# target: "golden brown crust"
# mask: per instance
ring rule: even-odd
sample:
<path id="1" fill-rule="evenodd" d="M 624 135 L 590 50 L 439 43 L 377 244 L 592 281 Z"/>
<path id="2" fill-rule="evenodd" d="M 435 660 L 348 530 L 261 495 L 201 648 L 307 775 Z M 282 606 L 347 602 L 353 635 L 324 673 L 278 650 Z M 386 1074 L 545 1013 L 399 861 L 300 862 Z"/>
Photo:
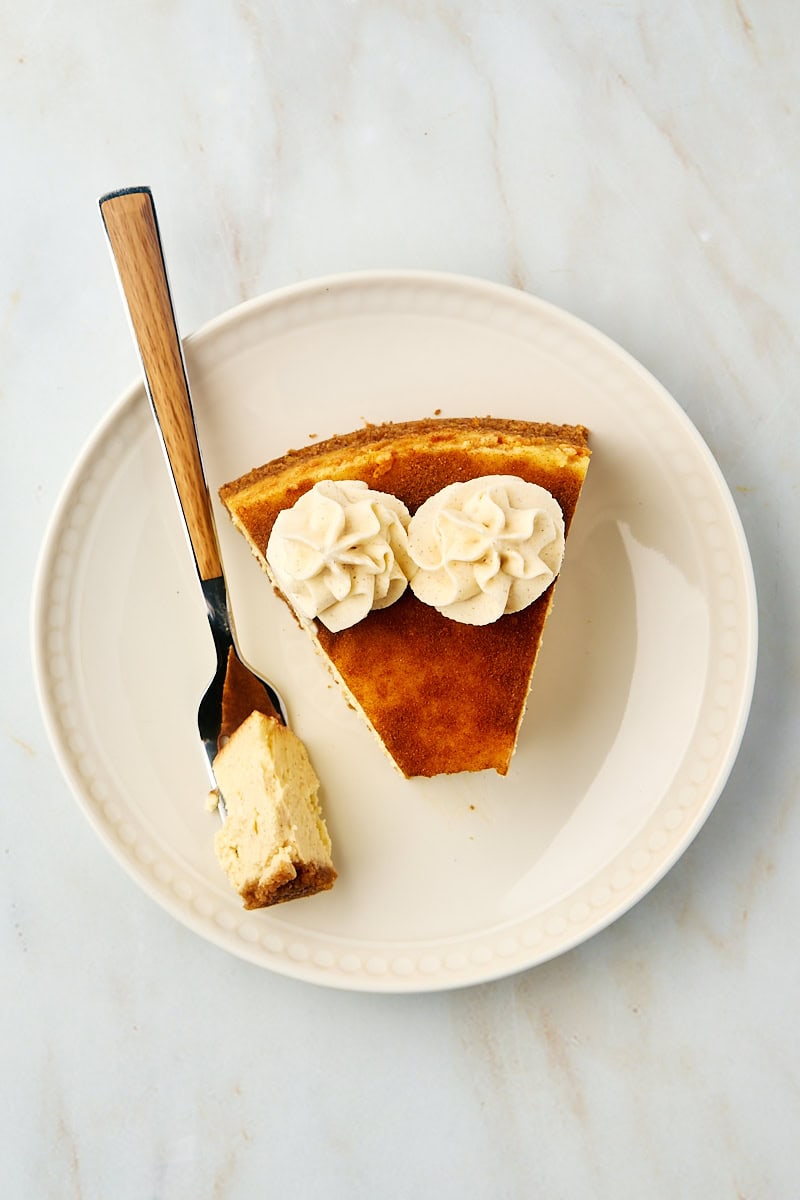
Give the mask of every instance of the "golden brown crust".
<path id="1" fill-rule="evenodd" d="M 327 864 L 298 862 L 287 865 L 266 884 L 258 880 L 250 881 L 241 891 L 244 908 L 248 910 L 271 906 L 291 900 L 311 896 L 325 890 L 332 888 L 337 877 L 337 873 L 333 867 Z"/>
<path id="2" fill-rule="evenodd" d="M 565 442 L 574 447 L 588 451 L 588 430 L 583 426 L 569 426 L 487 417 L 426 419 L 409 422 L 390 422 L 377 425 L 367 423 L 363 428 L 341 435 L 335 435 L 321 442 L 290 450 L 286 454 L 250 471 L 218 489 L 223 503 L 236 494 L 271 477 L 311 464 L 316 475 L 318 461 L 324 457 L 329 458 L 333 466 L 338 455 L 349 461 L 355 451 L 368 447 L 371 453 L 378 455 L 387 450 L 401 450 L 404 442 L 409 441 L 419 448 L 421 442 L 431 447 L 452 445 L 462 441 L 471 445 L 478 439 L 481 445 L 504 444 L 519 439 L 527 445 L 535 442 L 561 444 Z M 495 435 L 500 435 L 504 442 L 498 442 Z"/>
<path id="3" fill-rule="evenodd" d="M 504 775 L 509 768 L 554 585 L 525 610 L 484 626 L 469 626 L 450 620 L 417 600 L 409 588 L 391 608 L 373 612 L 355 627 L 334 634 L 315 621 L 317 641 L 406 777 L 494 769 Z M 559 502 L 569 529 L 589 462 L 588 433 L 584 426 L 556 426 L 488 418 L 461 418 L 372 426 L 289 453 L 221 488 L 220 495 L 238 527 L 247 535 L 261 563 L 275 518 L 322 478 L 357 478 L 404 501 L 411 512 L 447 484 L 489 474 L 511 474 L 547 488 Z"/>

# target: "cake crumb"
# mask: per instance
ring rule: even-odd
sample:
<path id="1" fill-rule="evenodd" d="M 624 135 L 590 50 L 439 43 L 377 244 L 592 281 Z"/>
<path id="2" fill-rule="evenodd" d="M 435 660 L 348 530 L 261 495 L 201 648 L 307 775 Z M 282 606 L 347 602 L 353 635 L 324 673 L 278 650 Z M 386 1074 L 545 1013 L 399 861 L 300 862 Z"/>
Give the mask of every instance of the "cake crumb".
<path id="1" fill-rule="evenodd" d="M 219 806 L 219 799 L 220 799 L 218 790 L 213 789 L 208 792 L 205 807 L 208 812 L 213 812 L 217 810 Z"/>
<path id="2" fill-rule="evenodd" d="M 440 416 L 442 412 L 442 408 L 436 408 L 434 411 L 434 416 Z"/>

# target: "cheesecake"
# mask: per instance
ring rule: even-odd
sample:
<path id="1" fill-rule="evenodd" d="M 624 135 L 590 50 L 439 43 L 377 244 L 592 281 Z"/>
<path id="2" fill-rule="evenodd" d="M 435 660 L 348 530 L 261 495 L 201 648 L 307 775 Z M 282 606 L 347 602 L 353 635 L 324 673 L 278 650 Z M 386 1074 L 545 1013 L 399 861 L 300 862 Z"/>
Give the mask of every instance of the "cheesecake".
<path id="1" fill-rule="evenodd" d="M 215 779 L 224 802 L 225 821 L 215 836 L 215 851 L 222 867 L 247 909 L 261 908 L 311 895 L 332 888 L 337 876 L 331 857 L 331 842 L 319 803 L 319 783 L 304 745 L 294 733 L 275 718 L 255 710 L 233 732 L 212 762 Z"/>
<path id="2" fill-rule="evenodd" d="M 257 711 L 267 716 L 280 720 L 280 715 L 272 702 L 265 686 L 242 662 L 233 647 L 229 647 L 222 693 L 220 728 L 217 743 L 217 749 L 221 749 L 233 734 L 253 712 Z"/>
<path id="3" fill-rule="evenodd" d="M 286 453 L 220 488 L 221 501 L 275 588 L 322 655 L 349 705 L 359 713 L 406 778 L 492 769 L 506 775 L 514 752 L 560 564 L 545 569 L 546 550 L 533 557 L 540 590 L 518 597 L 528 583 L 492 578 L 477 599 L 492 611 L 476 611 L 474 589 L 451 591 L 463 571 L 486 571 L 496 543 L 493 533 L 483 549 L 456 549 L 457 569 L 431 561 L 431 548 L 445 524 L 461 546 L 485 520 L 487 530 L 500 517 L 506 524 L 513 558 L 517 526 L 533 530 L 546 506 L 530 500 L 532 514 L 520 513 L 528 494 L 545 495 L 556 516 L 541 519 L 560 528 L 563 549 L 589 464 L 588 432 L 583 426 L 553 425 L 487 417 L 425 420 L 370 426 Z M 325 538 L 319 553 L 328 561 L 333 544 L 345 546 L 358 525 L 368 553 L 354 559 L 353 586 L 347 596 L 338 566 L 328 581 L 324 610 L 311 608 L 324 589 L 298 557 L 313 536 Z M 294 592 L 285 582 L 291 570 L 302 581 Z M 374 563 L 386 564 L 386 571 L 373 580 Z M 317 507 L 305 514 L 300 510 L 312 500 Z M 501 608 L 494 609 L 498 582 Z M 285 525 L 289 537 L 275 537 Z"/>

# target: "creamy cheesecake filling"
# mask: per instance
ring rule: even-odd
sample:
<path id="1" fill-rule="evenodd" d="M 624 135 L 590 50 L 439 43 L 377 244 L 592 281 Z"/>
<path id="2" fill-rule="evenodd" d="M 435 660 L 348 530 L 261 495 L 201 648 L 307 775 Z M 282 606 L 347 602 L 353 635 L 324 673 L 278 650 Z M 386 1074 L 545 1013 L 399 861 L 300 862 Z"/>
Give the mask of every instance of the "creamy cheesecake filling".
<path id="1" fill-rule="evenodd" d="M 290 885 L 308 867 L 318 878 L 329 877 L 328 887 L 335 877 L 331 856 L 331 843 L 319 803 L 319 783 L 303 744 L 295 734 L 276 720 L 255 711 L 238 729 L 214 760 L 214 775 L 225 801 L 227 818 L 215 837 L 215 853 L 233 885 L 253 907 L 287 898 L 279 892 L 282 886 Z"/>

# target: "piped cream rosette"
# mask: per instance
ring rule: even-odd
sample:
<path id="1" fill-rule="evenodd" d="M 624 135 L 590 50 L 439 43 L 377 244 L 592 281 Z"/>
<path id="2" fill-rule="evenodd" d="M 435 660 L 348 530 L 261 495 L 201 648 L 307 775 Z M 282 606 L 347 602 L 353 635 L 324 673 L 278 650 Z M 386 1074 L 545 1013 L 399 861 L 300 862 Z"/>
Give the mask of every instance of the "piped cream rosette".
<path id="1" fill-rule="evenodd" d="M 514 476 L 494 475 L 451 484 L 424 502 L 409 523 L 408 548 L 415 567 L 409 582 L 416 597 L 451 619 L 473 625 L 484 625 L 527 607 L 544 592 L 559 572 L 564 553 L 565 535 L 562 509 L 548 490 Z"/>
<path id="2" fill-rule="evenodd" d="M 356 624 L 374 609 L 387 608 L 401 596 L 409 582 L 416 597 L 450 619 L 482 626 L 526 607 L 545 591 L 560 570 L 565 540 L 563 516 L 556 499 L 545 489 L 514 476 L 495 475 L 449 485 L 423 503 L 412 519 L 402 501 L 389 494 L 372 490 L 362 480 L 321 481 L 276 519 L 265 554 L 275 580 L 302 618 L 319 620 L 334 633 Z"/>
<path id="3" fill-rule="evenodd" d="M 354 625 L 374 609 L 388 607 L 404 593 L 413 564 L 408 557 L 406 528 L 410 520 L 406 506 L 394 496 L 369 489 L 365 482 L 349 480 L 339 481 L 323 480 L 306 493 L 292 507 L 278 514 L 267 546 L 266 557 L 278 585 L 301 616 L 310 619 L 318 618 L 333 633 Z"/>

